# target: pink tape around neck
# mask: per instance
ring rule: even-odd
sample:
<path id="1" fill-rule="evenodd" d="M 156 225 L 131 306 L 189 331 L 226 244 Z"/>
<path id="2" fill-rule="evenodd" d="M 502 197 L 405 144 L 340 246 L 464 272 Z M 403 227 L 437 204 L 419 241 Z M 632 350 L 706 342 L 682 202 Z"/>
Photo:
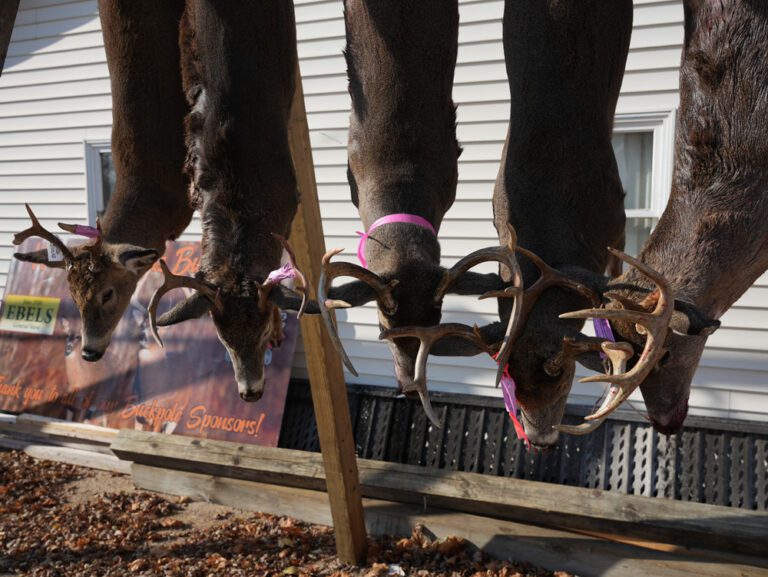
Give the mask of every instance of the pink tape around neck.
<path id="1" fill-rule="evenodd" d="M 527 449 L 530 449 L 530 441 L 521 422 L 519 420 L 517 416 L 520 410 L 516 398 L 516 384 L 506 366 L 501 381 L 501 386 L 506 409 L 513 423 L 517 438 L 521 440 L 525 443 Z"/>
<path id="2" fill-rule="evenodd" d="M 358 247 L 358 258 L 361 264 L 364 268 L 368 268 L 364 254 L 366 241 L 372 232 L 377 228 L 385 224 L 400 223 L 414 224 L 431 231 L 433 235 L 438 236 L 431 223 L 422 217 L 415 215 L 404 213 L 397 213 L 382 217 L 375 221 L 369 228 L 367 232 L 356 231 L 361 236 Z"/>

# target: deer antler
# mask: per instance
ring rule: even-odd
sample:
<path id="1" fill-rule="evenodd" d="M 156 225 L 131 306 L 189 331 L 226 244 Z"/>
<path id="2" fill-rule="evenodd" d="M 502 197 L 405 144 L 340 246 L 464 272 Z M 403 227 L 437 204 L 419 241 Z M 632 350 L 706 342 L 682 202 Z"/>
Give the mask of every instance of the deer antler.
<path id="1" fill-rule="evenodd" d="M 290 264 L 295 274 L 294 278 L 298 281 L 294 290 L 302 295 L 302 301 L 296 317 L 301 318 L 307 303 L 308 291 L 306 279 L 296 264 L 295 254 L 292 248 L 284 237 L 276 233 L 271 233 L 273 237 L 279 241 L 288 255 Z M 263 311 L 267 305 L 269 295 L 273 286 L 277 285 L 281 281 L 267 279 L 263 284 L 255 283 L 259 293 L 259 308 Z"/>
<path id="2" fill-rule="evenodd" d="M 585 285 L 571 278 L 550 266 L 534 253 L 516 245 L 515 250 L 528 258 L 539 268 L 541 275 L 532 286 L 525 290 L 521 296 L 519 310 L 513 309 L 508 326 L 505 342 L 496 358 L 498 365 L 496 384 L 498 386 L 505 367 L 507 366 L 514 344 L 521 336 L 530 315 L 537 301 L 546 290 L 555 286 L 562 286 L 570 289 L 580 294 L 597 306 L 601 300 L 597 293 Z M 482 298 L 505 296 L 502 294 L 488 294 L 481 297 Z"/>
<path id="3" fill-rule="evenodd" d="M 357 372 L 352 364 L 343 347 L 334 321 L 329 311 L 338 308 L 349 308 L 353 304 L 340 300 L 328 299 L 328 292 L 333 279 L 339 276 L 348 276 L 356 278 L 369 285 L 375 291 L 378 305 L 384 313 L 389 315 L 394 314 L 397 308 L 397 304 L 392 294 L 392 290 L 398 283 L 397 279 L 386 283 L 376 274 L 360 266 L 346 262 L 330 262 L 331 258 L 344 250 L 339 248 L 328 251 L 323 257 L 318 289 L 318 304 L 324 321 L 335 348 L 341 356 L 346 367 L 353 375 L 358 376 Z"/>
<path id="4" fill-rule="evenodd" d="M 31 227 L 15 235 L 13 241 L 13 245 L 19 245 L 29 238 L 36 236 L 48 241 L 55 246 L 62 252 L 64 259 L 68 266 L 74 262 L 75 257 L 65 244 L 54 234 L 46 229 L 41 225 L 28 204 L 24 204 L 32 223 Z"/>
<path id="5" fill-rule="evenodd" d="M 445 337 L 458 337 L 466 339 L 482 350 L 491 354 L 493 351 L 493 347 L 484 342 L 477 326 L 473 327 L 458 323 L 446 323 L 431 327 L 402 327 L 382 330 L 379 340 L 385 339 L 390 340 L 409 337 L 418 339 L 420 344 L 416 360 L 414 383 L 415 389 L 418 393 L 425 412 L 432 424 L 439 428 L 440 424 L 430 402 L 427 386 L 426 372 L 429 353 L 434 343 Z"/>
<path id="6" fill-rule="evenodd" d="M 609 247 L 611 253 L 633 266 L 652 280 L 658 286 L 658 299 L 653 312 L 649 313 L 623 309 L 588 309 L 562 314 L 559 318 L 574 318 L 585 319 L 590 317 L 633 322 L 646 330 L 646 341 L 644 349 L 637 364 L 629 371 L 621 374 L 597 375 L 581 379 L 581 382 L 608 382 L 613 384 L 602 406 L 594 413 L 586 417 L 585 420 L 597 420 L 603 418 L 618 408 L 643 381 L 665 353 L 664 343 L 674 308 L 674 299 L 671 288 L 662 275 L 639 260 Z"/>
<path id="7" fill-rule="evenodd" d="M 150 323 L 150 328 L 153 336 L 160 347 L 165 347 L 158 331 L 156 315 L 159 302 L 163 295 L 173 289 L 187 287 L 198 291 L 214 303 L 215 306 L 221 307 L 221 303 L 219 297 L 218 292 L 206 283 L 193 277 L 181 276 L 172 274 L 168 268 L 164 260 L 160 260 L 159 263 L 163 273 L 164 279 L 163 283 L 153 294 L 148 308 Z"/>
<path id="8" fill-rule="evenodd" d="M 611 365 L 612 375 L 620 375 L 624 373 L 626 369 L 626 363 L 634 354 L 634 350 L 631 344 L 624 342 L 617 342 L 605 341 L 600 345 L 603 351 L 610 361 Z M 606 418 L 608 413 L 606 413 L 602 416 L 578 425 L 565 425 L 561 424 L 553 427 L 558 431 L 574 435 L 584 435 L 593 431 L 599 427 Z M 611 395 L 606 395 L 605 399 L 595 414 L 601 413 L 608 405 L 611 401 Z"/>
<path id="9" fill-rule="evenodd" d="M 511 352 L 512 335 L 520 321 L 522 308 L 523 292 L 523 285 L 522 274 L 515 253 L 518 249 L 516 232 L 512 225 L 508 223 L 509 240 L 506 246 L 483 248 L 464 257 L 445 273 L 435 295 L 435 304 L 439 306 L 448 290 L 461 275 L 482 262 L 495 261 L 507 267 L 512 273 L 513 284 L 501 291 L 490 291 L 478 296 L 480 300 L 488 298 L 514 298 L 512 309 L 505 334 L 501 343 L 497 359 L 505 361 L 498 364 L 495 384 L 498 388 Z"/>

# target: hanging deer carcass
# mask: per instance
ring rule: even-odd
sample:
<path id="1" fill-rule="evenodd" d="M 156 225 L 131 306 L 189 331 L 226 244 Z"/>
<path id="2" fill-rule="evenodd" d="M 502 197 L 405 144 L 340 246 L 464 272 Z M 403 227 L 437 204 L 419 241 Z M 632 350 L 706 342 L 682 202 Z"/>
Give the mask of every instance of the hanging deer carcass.
<path id="1" fill-rule="evenodd" d="M 459 324 L 440 325 L 442 301 L 446 293 L 477 294 L 504 289 L 499 276 L 466 272 L 483 259 L 501 262 L 519 278 L 514 252 L 509 246 L 489 249 L 468 256 L 449 271 L 440 266 L 440 246 L 436 237 L 444 216 L 454 201 L 457 182 L 457 160 L 461 151 L 455 136 L 456 114 L 451 95 L 458 40 L 458 5 L 456 0 L 346 0 L 344 5 L 347 37 L 346 55 L 352 106 L 348 152 L 348 175 L 352 196 L 366 230 L 357 253 L 363 265 L 329 261 L 340 249 L 326 253 L 317 298 L 331 336 L 351 373 L 357 374 L 342 347 L 329 310 L 377 301 L 382 338 L 389 340 L 399 387 L 405 393 L 418 394 L 430 421 L 439 427 L 439 421 L 430 404 L 426 384 L 426 359 L 434 342 L 445 339 L 433 352 L 449 355 L 457 341 L 467 340 L 486 352 L 495 352 L 475 329 Z M 331 288 L 333 278 L 348 275 L 359 280 Z M 514 286 L 506 294 L 514 297 Z"/>
<path id="2" fill-rule="evenodd" d="M 515 381 L 525 429 L 532 444 L 541 447 L 553 444 L 558 436 L 552 425 L 559 426 L 573 378 L 576 356 L 599 347 L 599 341 L 585 338 L 580 332 L 580 321 L 558 319 L 560 313 L 600 303 L 600 292 L 579 282 L 604 273 L 608 259 L 607 245 L 622 247 L 625 218 L 623 204 L 624 196 L 611 143 L 611 131 L 632 29 L 632 0 L 557 0 L 506 0 L 504 16 L 504 47 L 511 100 L 509 127 L 493 198 L 494 222 L 502 244 L 506 242 L 510 223 L 517 232 L 519 244 L 539 256 L 527 255 L 521 264 L 526 288 L 521 321 L 510 338 L 509 359 L 501 357 Z M 510 316 L 508 301 L 498 300 L 501 318 Z"/>
<path id="3" fill-rule="evenodd" d="M 684 0 L 685 35 L 680 74 L 680 102 L 676 132 L 675 163 L 671 195 L 661 219 L 641 251 L 640 260 L 659 273 L 655 285 L 634 269 L 607 284 L 614 297 L 604 310 L 579 312 L 569 317 L 599 316 L 611 320 L 618 339 L 633 343 L 642 355 L 630 374 L 600 378 L 613 384 L 603 404 L 576 432 L 590 431 L 640 386 L 652 425 L 666 435 L 679 432 L 687 414 L 691 383 L 708 336 L 719 326 L 719 319 L 768 267 L 768 126 L 765 121 L 768 111 L 768 11 L 764 5 L 746 0 Z"/>
<path id="4" fill-rule="evenodd" d="M 42 227 L 28 205 L 32 227 L 16 235 L 14 245 L 32 236 L 39 236 L 57 247 L 61 253 L 60 260 L 50 260 L 46 250 L 13 255 L 20 260 L 66 269 L 70 291 L 82 317 L 82 357 L 88 361 L 98 361 L 107 350 L 112 333 L 126 310 L 139 279 L 164 253 L 166 241 L 178 238 L 192 217 L 182 169 L 185 155 L 183 125 L 185 106 L 179 70 L 178 25 L 184 1 L 174 0 L 159 2 L 148 0 L 125 2 L 118 0 L 100 0 L 99 8 L 111 81 L 113 108 L 112 154 L 116 175 L 116 186 L 99 226 L 98 238 L 79 248 L 69 248 L 53 234 Z M 84 229 L 71 225 L 59 225 L 67 231 L 78 233 Z"/>
<path id="5" fill-rule="evenodd" d="M 264 355 L 267 348 L 283 340 L 279 307 L 302 311 L 306 298 L 306 287 L 300 272 L 297 279 L 302 296 L 285 288 L 271 272 L 279 268 L 283 247 L 290 251 L 286 241 L 298 204 L 298 193 L 288 139 L 288 123 L 297 69 L 293 3 L 282 0 L 262 0 L 246 3 L 225 3 L 212 0 L 189 0 L 181 26 L 182 72 L 185 91 L 191 110 L 186 120 L 187 168 L 193 181 L 191 197 L 202 219 L 202 259 L 197 278 L 172 276 L 164 266 L 165 282 L 152 297 L 149 309 L 154 334 L 158 337 L 156 326 L 169 326 L 210 312 L 220 338 L 231 357 L 240 396 L 246 401 L 258 401 L 264 389 Z M 199 291 L 156 320 L 158 301 L 167 290 L 184 285 Z M 318 312 L 311 302 L 307 312 Z"/>

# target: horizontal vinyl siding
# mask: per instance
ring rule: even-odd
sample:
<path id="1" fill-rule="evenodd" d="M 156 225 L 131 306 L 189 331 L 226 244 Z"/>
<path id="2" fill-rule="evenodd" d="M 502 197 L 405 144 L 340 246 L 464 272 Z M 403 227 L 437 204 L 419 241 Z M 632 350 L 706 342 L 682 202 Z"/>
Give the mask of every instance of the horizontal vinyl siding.
<path id="1" fill-rule="evenodd" d="M 84 223 L 87 217 L 83 140 L 109 139 L 111 116 L 109 84 L 95 0 L 23 0 L 0 84 L 0 291 L 4 285 L 12 251 L 11 235 L 27 225 L 23 202 L 31 202 L 44 224 L 53 227 L 58 219 Z M 508 94 L 501 38 L 503 0 L 462 0 L 460 42 L 453 97 L 458 104 L 458 136 L 465 151 L 460 158 L 457 198 L 440 231 L 444 263 L 449 266 L 468 252 L 495 243 L 490 200 L 506 130 Z M 354 259 L 361 224 L 350 199 L 346 176 L 346 148 L 350 101 L 346 89 L 342 3 L 338 0 L 296 0 L 298 46 L 327 248 L 344 248 L 341 258 Z M 691 414 L 761 419 L 768 415 L 768 280 L 765 274 L 723 318 L 723 327 L 711 337 L 696 376 L 691 400 Z M 635 0 L 634 30 L 617 114 L 672 110 L 678 106 L 678 68 L 683 37 L 681 1 Z M 374 306 L 338 312 L 339 330 L 360 377 L 347 374 L 348 382 L 394 386 L 392 359 L 386 345 L 378 341 L 378 323 Z M 494 365 L 488 358 L 432 358 L 429 365 L 430 389 L 499 396 L 493 387 Z M 448 297 L 443 320 L 472 324 L 490 322 L 495 319 L 495 305 L 464 297 Z M 592 404 L 603 389 L 598 384 L 575 384 L 573 401 Z M 294 369 L 295 376 L 306 376 L 306 359 L 300 343 Z M 200 222 L 195 219 L 182 238 L 199 240 Z"/>

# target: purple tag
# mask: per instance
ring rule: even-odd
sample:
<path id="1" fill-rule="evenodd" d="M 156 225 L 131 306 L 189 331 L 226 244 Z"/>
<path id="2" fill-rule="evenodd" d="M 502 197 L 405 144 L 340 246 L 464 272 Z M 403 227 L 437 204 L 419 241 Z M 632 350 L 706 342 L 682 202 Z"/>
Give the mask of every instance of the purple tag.
<path id="1" fill-rule="evenodd" d="M 98 230 L 94 227 L 81 225 L 75 225 L 75 229 L 74 234 L 91 238 L 99 238 L 100 234 Z"/>
<path id="2" fill-rule="evenodd" d="M 609 321 L 607 319 L 599 318 L 593 318 L 594 329 L 596 336 L 608 341 L 615 342 L 615 338 Z M 601 352 L 600 353 L 601 360 L 606 358 L 605 353 Z"/>

